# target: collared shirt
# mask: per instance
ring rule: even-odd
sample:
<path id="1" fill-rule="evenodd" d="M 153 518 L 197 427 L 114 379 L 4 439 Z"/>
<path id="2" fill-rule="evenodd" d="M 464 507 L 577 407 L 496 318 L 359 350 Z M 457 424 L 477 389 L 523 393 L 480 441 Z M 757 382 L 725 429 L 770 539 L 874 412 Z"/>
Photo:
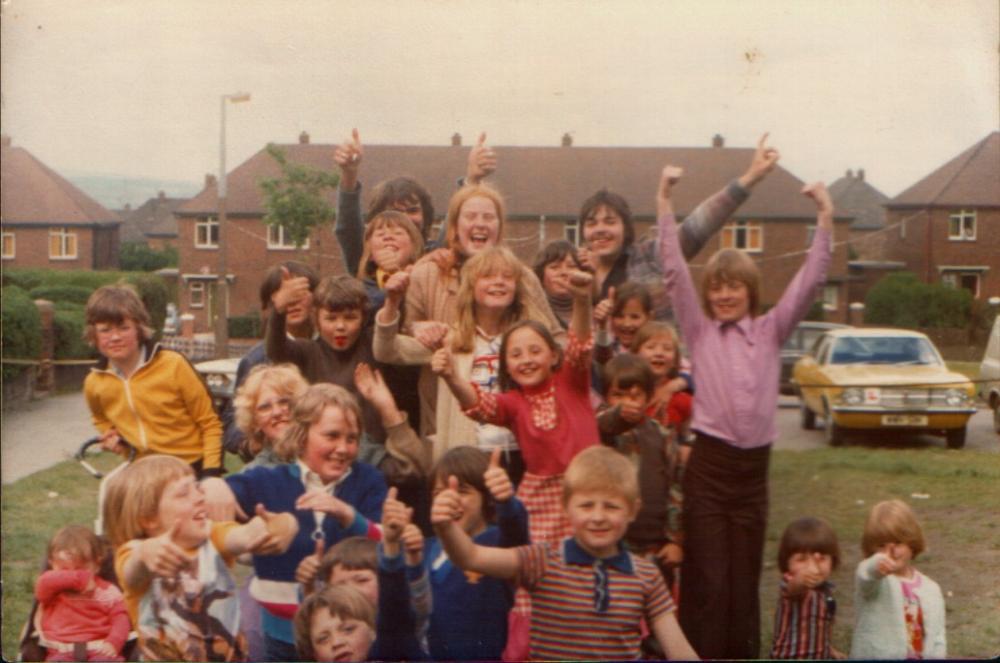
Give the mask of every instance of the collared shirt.
<path id="1" fill-rule="evenodd" d="M 317 473 L 313 471 L 299 458 L 296 462 L 299 467 L 301 479 L 306 493 L 316 491 L 327 492 L 333 495 L 336 487 L 350 476 L 352 467 L 348 467 L 347 471 L 338 479 L 331 482 L 324 483 Z M 320 511 L 314 511 L 316 522 L 316 530 L 320 529 L 327 513 Z"/>
<path id="2" fill-rule="evenodd" d="M 530 658 L 541 660 L 633 660 L 639 658 L 641 637 L 640 623 L 644 617 L 649 624 L 675 608 L 662 576 L 653 564 L 621 549 L 611 558 L 595 559 L 571 537 L 558 542 L 535 544 L 518 548 L 520 567 L 518 582 L 530 592 L 532 601 L 530 643 Z"/>
<path id="3" fill-rule="evenodd" d="M 780 587 L 778 606 L 775 613 L 773 644 L 770 653 L 770 658 L 787 659 L 831 659 L 831 636 L 836 607 L 836 602 L 832 594 L 833 584 L 826 582 L 797 596 L 791 596 L 787 594 L 786 584 L 783 580 Z"/>
<path id="4" fill-rule="evenodd" d="M 698 389 L 690 428 L 724 440 L 735 447 L 750 448 L 768 445 L 777 437 L 776 420 L 781 346 L 807 312 L 815 298 L 817 286 L 823 283 L 830 260 L 830 230 L 817 229 L 806 260 L 776 305 L 765 314 L 757 317 L 746 316 L 735 323 L 721 323 L 707 316 L 702 309 L 701 300 L 680 250 L 677 227 L 672 214 L 659 219 L 660 251 L 666 285 L 683 338 L 690 351 L 694 381 Z"/>

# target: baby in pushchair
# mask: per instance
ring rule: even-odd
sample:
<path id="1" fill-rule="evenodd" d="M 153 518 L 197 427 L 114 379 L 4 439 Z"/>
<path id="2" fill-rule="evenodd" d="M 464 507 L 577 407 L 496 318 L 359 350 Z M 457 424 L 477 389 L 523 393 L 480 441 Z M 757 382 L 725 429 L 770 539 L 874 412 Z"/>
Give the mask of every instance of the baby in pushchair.
<path id="1" fill-rule="evenodd" d="M 36 607 L 33 622 L 38 645 L 44 648 L 44 661 L 125 661 L 122 651 L 128 639 L 131 627 L 122 592 L 109 578 L 102 577 L 101 570 L 109 556 L 105 545 L 90 529 L 79 525 L 69 525 L 58 530 L 49 543 L 47 551 L 47 569 L 40 575 L 35 584 Z"/>

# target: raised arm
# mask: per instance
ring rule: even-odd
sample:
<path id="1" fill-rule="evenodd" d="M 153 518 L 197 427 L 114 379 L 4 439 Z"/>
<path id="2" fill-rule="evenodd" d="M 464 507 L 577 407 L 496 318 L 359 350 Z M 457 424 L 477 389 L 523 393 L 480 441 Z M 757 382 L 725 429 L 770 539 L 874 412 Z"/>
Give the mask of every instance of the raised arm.
<path id="1" fill-rule="evenodd" d="M 432 352 L 429 348 L 412 336 L 399 333 L 401 307 L 404 303 L 410 279 L 408 270 L 396 272 L 385 283 L 385 301 L 375 318 L 376 324 L 373 339 L 373 354 L 378 361 L 385 363 L 411 365 L 421 365 L 430 363 Z"/>
<path id="2" fill-rule="evenodd" d="M 334 159 L 340 170 L 336 223 L 334 232 L 342 251 L 346 272 L 351 275 L 357 275 L 360 265 L 360 260 L 363 253 L 364 229 L 361 208 L 361 189 L 358 179 L 359 170 L 363 155 L 363 149 L 357 129 L 353 129 L 351 138 L 343 142 L 334 152 Z"/>
<path id="3" fill-rule="evenodd" d="M 391 465 L 393 475 L 425 477 L 431 466 L 430 447 L 419 438 L 408 421 L 406 414 L 399 410 L 393 395 L 384 380 L 380 372 L 362 362 L 358 364 L 355 370 L 355 384 L 361 396 L 371 404 L 379 414 L 383 426 L 387 434 L 385 442 L 386 451 L 394 461 Z M 383 464 L 382 471 L 387 471 L 387 467 Z"/>
<path id="4" fill-rule="evenodd" d="M 568 287 L 573 297 L 572 313 L 569 328 L 580 343 L 586 343 L 591 339 L 593 284 L 594 278 L 591 273 L 578 270 L 572 270 L 569 275 Z"/>
<path id="5" fill-rule="evenodd" d="M 473 407 L 478 401 L 478 395 L 471 382 L 458 376 L 454 369 L 454 361 L 450 348 L 444 347 L 435 352 L 431 361 L 431 370 L 445 382 L 463 410 Z"/>
<path id="6" fill-rule="evenodd" d="M 464 180 L 466 185 L 478 185 L 496 170 L 497 164 L 496 152 L 486 144 L 486 132 L 481 132 L 476 144 L 470 151 L 467 163 L 467 168 Z"/>
<path id="7" fill-rule="evenodd" d="M 684 339 L 690 344 L 694 343 L 700 334 L 701 327 L 707 319 L 701 308 L 700 299 L 680 248 L 677 224 L 673 214 L 672 189 L 683 174 L 682 169 L 668 165 L 662 171 L 656 197 L 658 219 L 659 251 L 664 281 L 669 296 Z"/>
<path id="8" fill-rule="evenodd" d="M 477 545 L 456 522 L 461 516 L 462 508 L 458 491 L 459 485 L 456 477 L 450 476 L 448 480 L 448 488 L 437 495 L 434 500 L 431 511 L 431 521 L 446 553 L 451 561 L 464 570 L 469 570 L 502 579 L 514 579 L 521 568 L 517 548 L 499 548 Z"/>
<path id="9" fill-rule="evenodd" d="M 285 314 L 289 305 L 309 296 L 309 280 L 305 277 L 292 277 L 286 268 L 282 267 L 282 281 L 280 287 L 272 296 L 272 310 L 266 333 L 266 344 L 268 358 L 272 363 L 294 362 L 302 369 L 303 357 L 295 343 L 287 338 Z"/>

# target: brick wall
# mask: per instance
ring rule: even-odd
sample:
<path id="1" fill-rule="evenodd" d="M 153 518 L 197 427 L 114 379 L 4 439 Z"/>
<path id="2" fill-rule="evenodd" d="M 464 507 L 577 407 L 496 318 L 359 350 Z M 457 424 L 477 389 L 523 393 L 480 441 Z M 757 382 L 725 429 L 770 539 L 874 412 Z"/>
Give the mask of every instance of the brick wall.
<path id="1" fill-rule="evenodd" d="M 14 233 L 15 239 L 15 259 L 3 259 L 3 267 L 31 267 L 67 270 L 72 269 L 93 269 L 93 229 L 88 227 L 69 227 L 70 231 L 75 233 L 77 238 L 77 257 L 73 259 L 49 259 L 49 227 L 16 227 L 4 225 L 2 231 Z"/>

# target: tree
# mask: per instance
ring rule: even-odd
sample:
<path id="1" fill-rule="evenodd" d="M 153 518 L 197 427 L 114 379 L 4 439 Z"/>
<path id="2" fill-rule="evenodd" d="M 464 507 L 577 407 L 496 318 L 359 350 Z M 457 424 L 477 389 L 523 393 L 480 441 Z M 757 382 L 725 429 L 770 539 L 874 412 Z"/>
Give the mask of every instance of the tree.
<path id="1" fill-rule="evenodd" d="M 286 236 L 299 248 L 305 243 L 314 227 L 330 222 L 334 218 L 335 209 L 324 194 L 328 191 L 335 190 L 339 182 L 338 174 L 300 164 L 289 163 L 283 150 L 273 144 L 269 144 L 266 149 L 269 155 L 277 161 L 282 171 L 281 177 L 261 180 L 259 184 L 264 194 L 266 214 L 263 220 L 269 226 L 283 228 Z"/>
<path id="2" fill-rule="evenodd" d="M 170 266 L 176 266 L 178 262 L 178 253 L 176 248 L 169 246 L 159 251 L 151 248 L 141 242 L 122 242 L 119 252 L 119 267 L 125 271 L 137 271 L 152 272 Z"/>
<path id="3" fill-rule="evenodd" d="M 969 325 L 973 298 L 970 292 L 962 288 L 954 288 L 941 284 L 925 284 L 911 272 L 899 272 L 885 276 L 868 291 L 865 303 L 865 323 L 887 325 L 907 328 L 948 327 L 960 328 Z"/>

